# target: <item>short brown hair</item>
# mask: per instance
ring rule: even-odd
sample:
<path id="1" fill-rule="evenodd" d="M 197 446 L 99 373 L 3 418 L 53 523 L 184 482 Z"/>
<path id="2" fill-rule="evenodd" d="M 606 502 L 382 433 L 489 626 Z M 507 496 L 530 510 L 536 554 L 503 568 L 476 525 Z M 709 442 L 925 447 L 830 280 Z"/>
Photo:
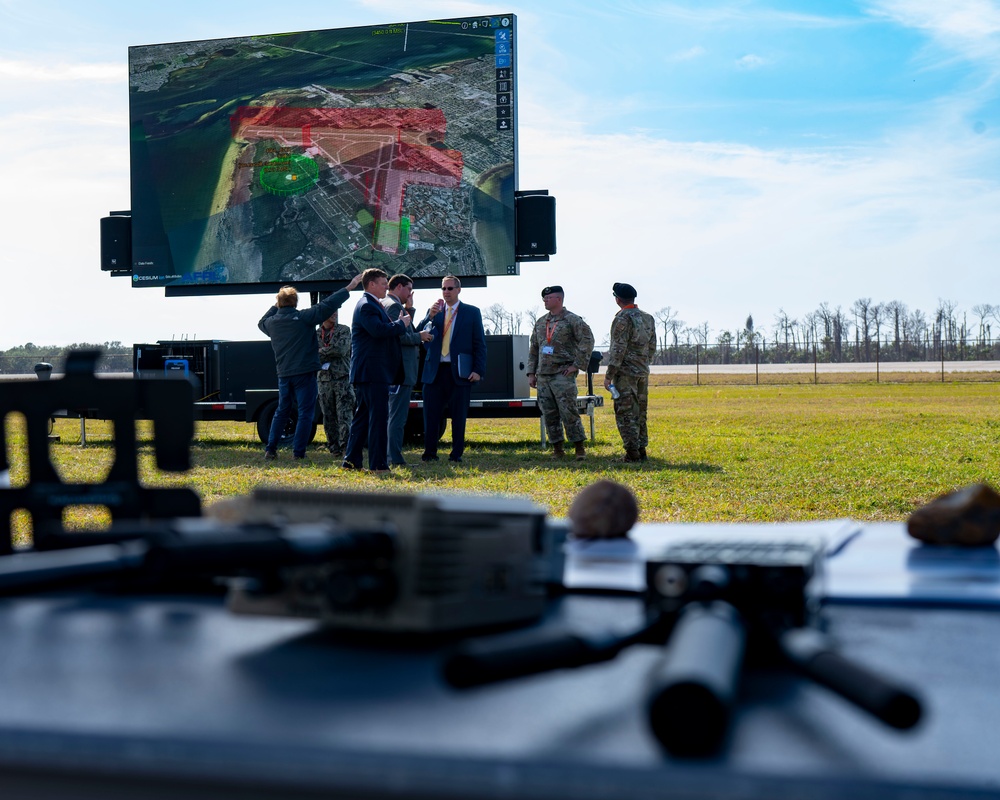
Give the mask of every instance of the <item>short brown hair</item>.
<path id="1" fill-rule="evenodd" d="M 450 280 L 454 282 L 455 286 L 461 288 L 461 283 L 458 277 L 450 274 L 442 277 L 442 284 L 446 280 Z"/>
<path id="2" fill-rule="evenodd" d="M 413 283 L 412 279 L 408 275 L 402 274 L 398 274 L 389 279 L 388 286 L 390 290 L 395 288 L 400 285 L 407 286 Z"/>
<path id="3" fill-rule="evenodd" d="M 292 286 L 282 286 L 277 293 L 277 304 L 279 308 L 286 307 L 297 307 L 298 299 L 297 290 Z"/>
<path id="4" fill-rule="evenodd" d="M 367 287 L 372 282 L 380 278 L 388 278 L 387 273 L 381 269 L 377 268 L 370 268 L 365 270 L 362 274 L 361 282 L 363 287 Z"/>

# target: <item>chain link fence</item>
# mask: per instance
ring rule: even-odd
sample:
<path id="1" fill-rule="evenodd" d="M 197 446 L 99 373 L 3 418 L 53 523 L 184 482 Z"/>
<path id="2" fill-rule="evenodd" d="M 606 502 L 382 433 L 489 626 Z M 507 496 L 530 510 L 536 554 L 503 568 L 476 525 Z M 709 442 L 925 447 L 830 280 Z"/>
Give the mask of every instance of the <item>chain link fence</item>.
<path id="1" fill-rule="evenodd" d="M 928 339 L 919 341 L 897 340 L 887 339 L 849 342 L 828 340 L 819 344 L 805 345 L 759 341 L 748 344 L 721 343 L 713 345 L 691 344 L 677 344 L 659 349 L 654 363 L 663 365 L 808 364 L 874 364 L 882 362 L 931 362 L 1000 361 L 1000 341 L 990 339 L 960 340 Z"/>
<path id="2" fill-rule="evenodd" d="M 761 342 L 750 345 L 718 344 L 714 345 L 680 344 L 660 348 L 654 361 L 653 374 L 672 377 L 656 381 L 696 384 L 726 382 L 735 383 L 816 382 L 927 380 L 1000 380 L 1000 340 L 971 340 L 883 341 L 824 343 L 812 347 Z M 34 377 L 39 364 L 51 364 L 51 374 L 63 374 L 68 349 L 0 355 L 0 376 Z M 133 354 L 129 352 L 104 352 L 99 359 L 96 368 L 99 373 L 131 374 L 133 370 Z"/>
<path id="3" fill-rule="evenodd" d="M 946 381 L 1000 381 L 1000 343 L 979 341 L 974 342 L 956 340 L 931 342 L 864 342 L 838 347 L 826 346 L 798 347 L 760 342 L 749 346 L 684 344 L 662 348 L 658 353 L 652 368 L 654 384 L 747 384 Z"/>

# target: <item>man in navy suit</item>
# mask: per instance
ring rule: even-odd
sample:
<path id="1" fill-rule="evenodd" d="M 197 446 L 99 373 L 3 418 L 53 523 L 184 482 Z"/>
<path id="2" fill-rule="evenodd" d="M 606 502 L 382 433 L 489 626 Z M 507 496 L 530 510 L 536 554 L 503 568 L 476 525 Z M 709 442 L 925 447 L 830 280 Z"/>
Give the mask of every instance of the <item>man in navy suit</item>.
<path id="1" fill-rule="evenodd" d="M 350 368 L 350 380 L 355 389 L 356 405 L 343 464 L 346 469 L 361 469 L 363 464 L 363 449 L 367 443 L 369 454 L 369 468 L 380 475 L 388 474 L 387 439 L 389 385 L 400 383 L 402 366 L 400 339 L 406 332 L 411 319 L 404 311 L 395 322 L 391 321 L 381 303 L 388 289 L 388 275 L 380 269 L 372 268 L 362 273 L 361 281 L 365 293 L 355 307 L 352 324 L 352 350 Z"/>
<path id="2" fill-rule="evenodd" d="M 465 445 L 465 428 L 472 386 L 485 375 L 487 351 L 481 312 L 477 307 L 458 302 L 462 284 L 456 276 L 448 275 L 442 279 L 442 299 L 435 304 L 419 327 L 430 321 L 434 338 L 427 346 L 427 351 L 422 374 L 425 430 L 425 451 L 422 456 L 423 461 L 438 461 L 437 450 L 444 410 L 449 408 L 452 425 L 452 448 L 448 460 L 454 463 L 461 463 Z"/>

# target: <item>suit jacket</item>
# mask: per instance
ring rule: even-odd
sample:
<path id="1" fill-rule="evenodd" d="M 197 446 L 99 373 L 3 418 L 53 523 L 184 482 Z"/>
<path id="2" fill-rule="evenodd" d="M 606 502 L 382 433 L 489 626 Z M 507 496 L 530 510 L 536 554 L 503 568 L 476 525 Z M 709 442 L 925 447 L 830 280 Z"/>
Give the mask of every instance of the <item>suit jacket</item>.
<path id="1" fill-rule="evenodd" d="M 406 330 L 401 322 L 390 320 L 378 299 L 366 292 L 355 307 L 352 323 L 352 347 L 350 371 L 350 380 L 352 384 L 373 382 L 391 384 L 398 383 L 402 375 L 402 364 L 399 340 Z"/>
<path id="2" fill-rule="evenodd" d="M 412 327 L 414 319 L 400 340 L 404 373 L 402 385 L 413 386 L 417 383 L 419 364 L 419 346 L 421 342 L 419 331 Z M 402 304 L 390 293 L 381 302 L 390 320 L 395 322 L 404 310 Z"/>
<path id="3" fill-rule="evenodd" d="M 478 373 L 481 377 L 485 376 L 487 353 L 485 334 L 480 310 L 476 307 L 460 301 L 453 321 L 450 349 L 452 375 L 457 380 L 468 378 L 467 374 L 460 376 L 458 368 L 460 354 L 471 361 L 471 367 L 469 371 Z M 435 380 L 440 362 L 446 312 L 442 311 L 435 316 L 432 321 L 434 337 L 433 341 L 426 344 L 427 350 L 422 377 L 423 383 L 431 383 Z"/>

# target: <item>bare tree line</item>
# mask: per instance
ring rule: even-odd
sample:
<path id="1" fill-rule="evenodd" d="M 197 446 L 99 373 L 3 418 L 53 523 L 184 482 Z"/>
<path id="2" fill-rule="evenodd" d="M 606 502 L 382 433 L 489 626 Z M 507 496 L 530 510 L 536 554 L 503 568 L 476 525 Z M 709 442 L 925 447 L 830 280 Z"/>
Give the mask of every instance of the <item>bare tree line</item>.
<path id="1" fill-rule="evenodd" d="M 794 318 L 781 307 L 769 328 L 756 323 L 751 313 L 740 326 L 714 334 L 708 322 L 689 326 L 672 307 L 666 306 L 653 313 L 658 325 L 658 363 L 692 363 L 695 358 L 725 363 L 757 359 L 776 362 L 818 360 L 834 362 L 887 360 L 980 359 L 1000 359 L 1000 346 L 992 336 L 992 324 L 1000 324 L 1000 305 L 984 303 L 972 306 L 971 315 L 949 300 L 940 299 L 932 315 L 909 307 L 901 301 L 875 302 L 869 297 L 861 297 L 847 309 L 824 302 L 814 310 Z M 483 319 L 488 334 L 529 334 L 541 312 L 537 307 L 514 312 L 497 303 L 484 310 Z M 599 346 L 607 347 L 607 334 Z"/>

